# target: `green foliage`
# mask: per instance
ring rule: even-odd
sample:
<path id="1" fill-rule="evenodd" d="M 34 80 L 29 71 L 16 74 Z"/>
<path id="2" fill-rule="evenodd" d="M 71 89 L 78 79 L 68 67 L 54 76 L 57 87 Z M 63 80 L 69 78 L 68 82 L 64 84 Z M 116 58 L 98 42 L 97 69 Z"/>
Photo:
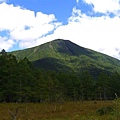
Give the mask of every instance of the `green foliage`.
<path id="1" fill-rule="evenodd" d="M 114 73 L 115 72 L 120 73 L 120 61 L 109 56 L 93 51 L 92 50 L 81 47 L 67 40 L 64 40 L 59 39 L 52 41 L 39 46 L 23 50 L 11 52 L 11 54 L 15 55 L 17 58 L 18 59 L 22 59 L 25 57 L 29 58 L 27 59 L 33 62 L 36 67 L 43 68 L 47 70 L 53 70 L 59 72 L 63 71 L 67 73 L 69 72 L 73 72 L 73 71 L 79 74 L 80 73 L 87 70 L 88 71 L 95 77 L 99 75 L 102 72 L 106 71 L 110 73 Z"/>
<path id="2" fill-rule="evenodd" d="M 73 101 L 82 100 L 101 100 L 114 99 L 114 93 L 120 95 L 120 89 L 119 91 L 120 85 L 120 75 L 117 73 L 112 73 L 105 70 L 100 70 L 94 66 L 91 65 L 92 57 L 90 60 L 89 57 L 85 56 L 89 51 L 83 51 L 79 54 L 86 54 L 84 55 L 80 55 L 81 59 L 77 58 L 76 55 L 79 56 L 78 51 L 75 55 L 76 50 L 69 48 L 69 44 L 71 47 L 71 43 L 68 41 L 62 43 L 58 43 L 61 41 L 55 41 L 57 42 L 53 42 L 54 45 L 55 43 L 56 48 L 54 48 L 55 51 L 59 49 L 62 52 L 59 54 L 63 54 L 63 51 L 59 48 L 64 45 L 68 47 L 66 51 L 67 53 L 69 49 L 69 55 L 71 51 L 71 58 L 66 57 L 66 61 L 72 61 L 66 65 L 66 64 L 61 63 L 61 60 L 54 58 L 44 58 L 42 64 L 42 61 L 39 62 L 43 65 L 42 66 L 41 68 L 36 68 L 33 64 L 33 63 L 29 61 L 27 57 L 21 59 L 17 59 L 14 55 L 6 53 L 6 51 L 4 55 L 0 55 L 0 102 L 62 102 L 65 100 L 75 100 Z M 73 62 L 74 66 L 77 66 L 81 65 L 79 69 L 78 67 L 78 72 L 76 72 L 76 68 L 74 67 L 71 68 L 72 64 Z M 75 46 L 77 50 L 82 50 L 84 48 L 80 48 L 74 44 L 74 48 Z M 50 62 L 51 64 L 51 71 L 48 71 Z M 49 43 L 50 48 L 53 49 L 53 48 L 52 44 L 53 43 Z M 87 65 L 83 59 L 84 58 L 86 58 L 88 64 Z M 45 65 L 44 60 L 47 59 L 47 63 Z M 98 73 L 93 74 L 95 70 Z M 64 61 L 65 58 L 60 58 Z M 83 63 L 81 63 L 77 62 L 78 60 Z M 46 70 L 44 67 L 46 65 Z M 67 56 L 66 54 L 65 52 L 65 56 Z M 55 68 L 56 72 L 54 70 Z M 36 51 L 38 50 L 37 48 Z"/>
<path id="3" fill-rule="evenodd" d="M 109 107 L 105 107 L 99 108 L 96 112 L 98 113 L 96 114 L 103 115 L 109 114 L 113 113 L 114 109 L 113 108 L 108 106 Z"/>
<path id="4" fill-rule="evenodd" d="M 113 117 L 117 119 L 118 120 L 120 117 L 120 99 L 116 93 L 115 94 L 115 98 L 113 102 L 114 102 L 114 108 Z"/>

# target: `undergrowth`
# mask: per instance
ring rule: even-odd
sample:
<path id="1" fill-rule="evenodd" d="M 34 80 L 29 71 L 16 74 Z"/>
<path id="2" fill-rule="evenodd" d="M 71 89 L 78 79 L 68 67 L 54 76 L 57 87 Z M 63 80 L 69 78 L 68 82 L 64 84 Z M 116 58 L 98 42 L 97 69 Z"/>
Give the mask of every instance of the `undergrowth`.
<path id="1" fill-rule="evenodd" d="M 120 116 L 120 100 L 117 96 L 116 99 L 112 101 L 95 101 L 97 102 L 92 101 L 88 101 L 70 102 L 64 102 L 63 104 L 53 103 L 23 103 L 19 104 L 11 103 L 0 103 L 0 120 L 12 120 L 12 118 L 8 110 L 12 112 L 13 113 L 15 113 L 16 107 L 17 109 L 20 105 L 20 108 L 17 115 L 16 120 L 104 120 L 119 120 Z"/>

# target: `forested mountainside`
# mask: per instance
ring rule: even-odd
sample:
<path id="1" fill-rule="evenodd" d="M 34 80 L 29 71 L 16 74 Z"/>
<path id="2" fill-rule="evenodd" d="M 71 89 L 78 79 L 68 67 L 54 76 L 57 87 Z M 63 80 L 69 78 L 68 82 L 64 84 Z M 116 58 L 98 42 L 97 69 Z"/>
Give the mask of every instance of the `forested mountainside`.
<path id="1" fill-rule="evenodd" d="M 29 60 L 33 62 L 36 67 L 43 68 L 47 70 L 50 70 L 59 72 L 63 72 L 63 71 L 67 73 L 70 72 L 75 72 L 79 74 L 80 72 L 88 70 L 90 72 L 94 75 L 96 75 L 102 71 L 116 72 L 120 73 L 120 61 L 116 59 L 101 53 L 85 48 L 82 47 L 75 44 L 68 40 L 65 40 L 57 39 L 39 46 L 23 50 L 17 51 L 12 52 L 11 54 L 15 55 L 18 59 L 22 59 L 25 57 Z"/>
<path id="2" fill-rule="evenodd" d="M 99 99 L 115 99 L 115 93 L 120 97 L 120 61 L 111 57 L 105 55 L 79 46 L 69 41 L 65 40 L 55 40 L 42 45 L 24 50 L 7 53 L 4 49 L 0 54 L 0 102 L 41 102 L 48 101 L 46 102 L 69 100 L 90 100 Z"/>
<path id="3" fill-rule="evenodd" d="M 0 55 L 0 102 L 27 102 L 25 101 L 32 102 L 41 102 L 48 101 L 48 102 L 52 101 L 71 100 L 78 100 L 99 99 L 114 99 L 115 95 L 114 96 L 115 92 L 119 97 L 120 93 L 120 89 L 119 91 L 120 85 L 120 75 L 117 73 L 107 74 L 107 73 L 103 71 L 95 78 L 88 72 L 90 71 L 84 71 L 80 74 L 78 76 L 75 72 L 69 73 L 60 73 L 52 71 L 50 71 L 39 68 L 34 67 L 33 63 L 31 62 L 26 58 L 20 59 L 22 60 L 17 60 L 15 56 L 10 54 L 4 53 Z"/>

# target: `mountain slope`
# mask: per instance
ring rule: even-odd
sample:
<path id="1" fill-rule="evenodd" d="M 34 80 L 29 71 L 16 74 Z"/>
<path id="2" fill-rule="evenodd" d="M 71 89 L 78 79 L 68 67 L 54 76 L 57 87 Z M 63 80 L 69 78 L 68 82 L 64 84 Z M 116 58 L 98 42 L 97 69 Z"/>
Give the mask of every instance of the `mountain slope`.
<path id="1" fill-rule="evenodd" d="M 60 72 L 77 72 L 77 73 L 88 70 L 89 71 L 93 74 L 95 74 L 95 75 L 102 71 L 116 72 L 120 73 L 120 61 L 116 59 L 111 57 L 104 54 L 99 53 L 92 50 L 81 47 L 75 44 L 68 40 L 64 40 L 58 39 L 35 47 L 23 50 L 11 52 L 14 55 L 19 59 L 26 57 L 31 61 L 33 62 L 35 66 L 49 70 L 54 70 Z"/>

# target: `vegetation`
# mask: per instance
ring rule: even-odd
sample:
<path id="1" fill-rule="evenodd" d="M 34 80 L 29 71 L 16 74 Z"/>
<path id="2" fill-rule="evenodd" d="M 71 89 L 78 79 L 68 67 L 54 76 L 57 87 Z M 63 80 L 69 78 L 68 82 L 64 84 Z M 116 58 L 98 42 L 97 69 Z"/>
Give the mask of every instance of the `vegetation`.
<path id="1" fill-rule="evenodd" d="M 1 53 L 0 60 L 0 102 L 52 102 L 61 102 L 71 100 L 71 101 L 82 100 L 106 100 L 115 99 L 114 94 L 116 93 L 119 97 L 120 95 L 120 89 L 119 91 L 120 85 L 120 76 L 118 73 L 114 73 L 110 74 L 105 71 L 100 72 L 96 77 L 92 75 L 89 71 L 84 71 L 80 73 L 79 74 L 79 75 L 74 72 L 70 73 L 65 73 L 59 72 L 49 71 L 42 69 L 37 68 L 33 66 L 32 62 L 31 62 L 26 58 L 19 60 L 17 60 L 15 56 L 10 54 L 8 54 L 4 51 L 2 55 Z"/>
<path id="2" fill-rule="evenodd" d="M 15 113 L 16 109 L 20 108 L 19 109 L 19 110 L 16 117 L 17 120 L 104 120 L 119 120 L 120 114 L 116 113 L 114 110 L 116 110 L 114 101 L 84 101 L 79 102 L 76 101 L 72 102 L 64 102 L 63 104 L 57 103 L 18 103 L 20 104 L 12 103 L 4 103 L 0 104 L 0 120 L 12 120 L 12 118 L 9 112 L 8 113 L 8 109 L 13 113 Z M 98 110 L 104 111 L 105 111 L 104 114 L 98 114 Z M 102 109 L 103 107 L 103 110 Z"/>
<path id="3" fill-rule="evenodd" d="M 17 59 L 23 59 L 26 57 L 29 61 L 33 62 L 35 66 L 44 69 L 57 72 L 63 72 L 65 73 L 74 72 L 78 74 L 79 74 L 82 72 L 87 70 L 88 71 L 93 75 L 96 77 L 100 72 L 105 71 L 112 73 L 115 72 L 120 73 L 120 61 L 116 59 L 111 57 L 94 51 L 86 48 L 81 47 L 67 40 L 63 40 L 59 39 L 52 41 L 39 46 L 23 50 L 15 51 L 9 53 L 15 55 Z"/>
<path id="4" fill-rule="evenodd" d="M 7 120 L 11 119 L 15 120 L 19 117 L 19 120 L 37 120 L 41 119 L 58 120 L 103 120 L 101 119 L 110 120 L 117 120 L 120 115 L 120 110 L 119 99 L 116 95 L 120 96 L 120 61 L 111 57 L 105 55 L 85 48 L 80 47 L 69 41 L 60 40 L 57 40 L 32 48 L 20 51 L 15 51 L 11 53 L 7 53 L 4 49 L 0 53 L 0 115 L 0 120 Z M 5 116 L 2 115 L 5 114 Z"/>

